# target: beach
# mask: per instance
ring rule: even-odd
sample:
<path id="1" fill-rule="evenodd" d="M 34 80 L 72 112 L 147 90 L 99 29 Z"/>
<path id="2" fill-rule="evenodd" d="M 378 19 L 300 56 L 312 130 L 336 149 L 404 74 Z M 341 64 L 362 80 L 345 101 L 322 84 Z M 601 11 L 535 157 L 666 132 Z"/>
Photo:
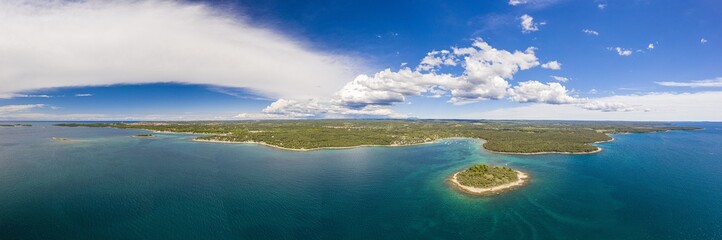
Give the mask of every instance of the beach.
<path id="1" fill-rule="evenodd" d="M 450 181 L 454 187 L 462 191 L 470 194 L 479 195 L 485 195 L 511 189 L 517 187 L 521 186 L 529 181 L 529 175 L 521 171 L 515 170 L 517 173 L 518 180 L 514 182 L 492 187 L 486 188 L 481 188 L 470 186 L 463 185 L 458 181 L 457 176 L 460 172 L 456 172 L 451 176 Z"/>

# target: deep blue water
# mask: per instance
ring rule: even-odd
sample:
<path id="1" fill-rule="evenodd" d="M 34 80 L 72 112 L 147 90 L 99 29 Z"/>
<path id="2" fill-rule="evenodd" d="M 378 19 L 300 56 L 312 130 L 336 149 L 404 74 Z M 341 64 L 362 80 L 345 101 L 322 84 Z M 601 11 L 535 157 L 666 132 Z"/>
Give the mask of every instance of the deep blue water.
<path id="1" fill-rule="evenodd" d="M 509 156 L 490 153 L 480 147 L 480 141 L 459 139 L 446 140 L 435 144 L 391 148 L 379 147 L 303 152 L 291 152 L 255 145 L 190 142 L 191 134 L 159 134 L 154 138 L 141 139 L 128 137 L 145 131 L 102 128 L 55 128 L 48 123 L 33 123 L 33 127 L 0 127 L 0 239 L 496 239 L 722 239 L 722 123 L 689 123 L 705 130 L 639 134 L 614 135 L 616 141 L 599 144 L 605 151 L 590 155 Z M 531 173 L 532 179 L 529 184 L 514 191 L 486 197 L 467 196 L 450 188 L 445 181 L 448 175 L 476 163 L 506 165 Z M 50 137 L 61 137 L 80 140 L 76 142 L 55 142 Z"/>

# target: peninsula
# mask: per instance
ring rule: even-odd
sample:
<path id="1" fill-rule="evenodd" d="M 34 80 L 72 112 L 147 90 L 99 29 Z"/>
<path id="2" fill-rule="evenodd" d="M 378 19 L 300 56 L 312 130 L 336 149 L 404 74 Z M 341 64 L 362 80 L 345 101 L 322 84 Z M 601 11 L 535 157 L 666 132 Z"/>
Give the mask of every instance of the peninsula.
<path id="1" fill-rule="evenodd" d="M 520 171 L 506 167 L 490 166 L 483 164 L 479 164 L 453 174 L 450 179 L 451 184 L 458 189 L 464 192 L 476 195 L 485 195 L 511 189 L 516 187 L 521 186 L 527 182 L 528 175 Z"/>
<path id="2" fill-rule="evenodd" d="M 506 154 L 550 154 L 554 153 L 571 154 L 596 153 L 602 150 L 591 144 L 613 140 L 606 134 L 629 133 L 644 133 L 675 130 L 693 130 L 699 128 L 674 126 L 669 123 L 651 122 L 601 122 L 579 121 L 501 121 L 479 120 L 265 120 L 258 121 L 161 122 L 103 123 L 72 123 L 56 124 L 56 126 L 75 127 L 107 127 L 133 129 L 142 129 L 160 132 L 203 134 L 193 139 L 198 141 L 236 143 L 253 143 L 267 145 L 282 149 L 306 151 L 310 150 L 344 148 L 363 146 L 402 146 L 434 142 L 446 138 L 462 138 L 485 139 L 483 147 L 491 151 Z"/>

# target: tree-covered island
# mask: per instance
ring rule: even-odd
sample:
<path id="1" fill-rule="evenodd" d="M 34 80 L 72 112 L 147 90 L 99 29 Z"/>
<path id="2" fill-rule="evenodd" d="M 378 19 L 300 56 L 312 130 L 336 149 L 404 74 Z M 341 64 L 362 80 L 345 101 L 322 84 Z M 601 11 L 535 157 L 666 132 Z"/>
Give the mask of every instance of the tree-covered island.
<path id="1" fill-rule="evenodd" d="M 613 139 L 606 134 L 625 133 L 643 133 L 676 130 L 692 130 L 698 128 L 674 126 L 668 123 L 650 122 L 594 122 L 572 121 L 500 121 L 478 120 L 265 120 L 263 121 L 250 121 L 170 122 L 100 123 L 74 123 L 56 124 L 56 126 L 77 127 L 108 127 L 134 129 L 142 129 L 160 132 L 187 133 L 204 134 L 194 139 L 200 141 L 247 143 L 257 143 L 290 150 L 311 150 L 327 148 L 343 148 L 361 146 L 399 146 L 428 143 L 447 138 L 464 138 L 485 139 L 483 147 L 494 152 L 514 154 L 571 153 L 592 153 L 602 150 L 592 144 Z"/>
<path id="2" fill-rule="evenodd" d="M 457 188 L 465 192 L 473 194 L 487 194 L 509 189 L 523 185 L 528 180 L 528 175 L 522 172 L 506 167 L 494 166 L 490 166 L 483 164 L 478 164 L 453 174 L 451 177 L 451 183 Z"/>

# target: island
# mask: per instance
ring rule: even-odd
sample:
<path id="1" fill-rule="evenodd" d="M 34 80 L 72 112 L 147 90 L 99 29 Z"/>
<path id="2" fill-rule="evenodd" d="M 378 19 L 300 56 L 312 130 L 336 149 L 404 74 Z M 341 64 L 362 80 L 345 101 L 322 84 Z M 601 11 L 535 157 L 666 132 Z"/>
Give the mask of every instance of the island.
<path id="1" fill-rule="evenodd" d="M 29 127 L 33 125 L 30 124 L 0 124 L 0 127 Z"/>
<path id="2" fill-rule="evenodd" d="M 139 135 L 135 135 L 131 137 L 138 138 L 143 138 L 154 137 L 154 135 L 152 134 L 137 134 Z"/>
<path id="3" fill-rule="evenodd" d="M 496 193 L 506 190 L 512 189 L 521 186 L 527 182 L 529 177 L 526 173 L 506 167 L 490 166 L 483 164 L 477 164 L 461 171 L 455 173 L 451 176 L 450 181 L 453 186 L 463 192 L 476 195 L 484 195 Z"/>
<path id="4" fill-rule="evenodd" d="M 283 120 L 164 122 L 66 123 L 54 125 L 69 127 L 107 127 L 129 129 L 141 129 L 166 133 L 189 133 L 202 135 L 193 140 L 220 143 L 246 143 L 260 144 L 286 150 L 303 151 L 346 148 L 364 146 L 404 146 L 429 143 L 448 138 L 467 138 L 484 140 L 481 146 L 490 151 L 505 154 L 586 154 L 598 152 L 602 149 L 592 144 L 614 140 L 607 134 L 632 133 L 646 133 L 677 130 L 694 130 L 700 128 L 673 125 L 669 123 L 657 122 L 607 122 L 585 121 L 528 121 L 472 120 Z"/>
<path id="5" fill-rule="evenodd" d="M 62 142 L 72 142 L 77 140 L 75 140 L 66 138 L 56 137 L 52 137 L 51 139 L 55 141 Z"/>

